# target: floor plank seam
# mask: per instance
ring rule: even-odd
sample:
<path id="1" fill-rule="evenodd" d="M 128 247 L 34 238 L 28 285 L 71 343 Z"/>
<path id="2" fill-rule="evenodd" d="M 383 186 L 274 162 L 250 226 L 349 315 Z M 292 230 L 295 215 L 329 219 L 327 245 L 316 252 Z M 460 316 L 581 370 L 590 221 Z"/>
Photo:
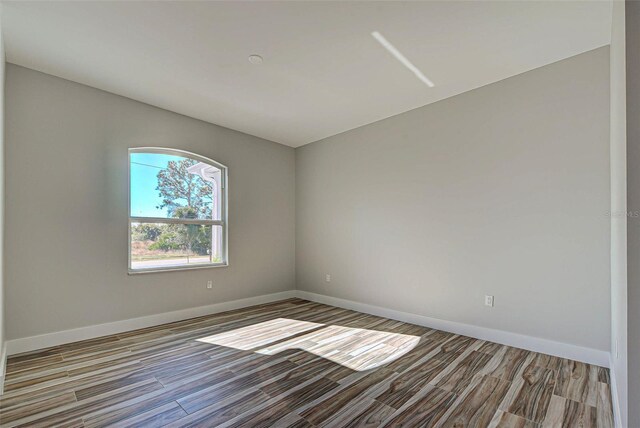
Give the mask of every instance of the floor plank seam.
<path id="1" fill-rule="evenodd" d="M 188 416 L 190 413 L 176 400 L 172 401 L 175 402 Z"/>

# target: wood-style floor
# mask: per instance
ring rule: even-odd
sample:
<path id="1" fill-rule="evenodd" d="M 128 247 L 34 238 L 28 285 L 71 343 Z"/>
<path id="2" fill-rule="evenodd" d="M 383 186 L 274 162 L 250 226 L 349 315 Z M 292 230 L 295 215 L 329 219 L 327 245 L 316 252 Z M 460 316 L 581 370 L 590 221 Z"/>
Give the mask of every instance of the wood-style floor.
<path id="1" fill-rule="evenodd" d="M 70 344 L 9 358 L 4 393 L 0 401 L 1 426 L 57 427 L 108 426 L 131 427 L 214 427 L 363 427 L 432 427 L 474 427 L 613 426 L 608 369 L 324 305 L 293 299 Z"/>

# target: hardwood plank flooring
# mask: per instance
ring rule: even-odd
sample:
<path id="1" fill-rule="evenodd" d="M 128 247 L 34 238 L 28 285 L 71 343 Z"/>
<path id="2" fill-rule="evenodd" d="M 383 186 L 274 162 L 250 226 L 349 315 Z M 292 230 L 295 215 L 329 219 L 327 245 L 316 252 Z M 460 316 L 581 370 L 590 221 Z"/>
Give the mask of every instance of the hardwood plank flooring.
<path id="1" fill-rule="evenodd" d="M 3 394 L 0 398 L 0 426 L 5 427 L 293 427 L 526 427 L 613 427 L 609 371 L 604 368 L 298 299 L 291 299 L 59 346 L 9 357 Z"/>

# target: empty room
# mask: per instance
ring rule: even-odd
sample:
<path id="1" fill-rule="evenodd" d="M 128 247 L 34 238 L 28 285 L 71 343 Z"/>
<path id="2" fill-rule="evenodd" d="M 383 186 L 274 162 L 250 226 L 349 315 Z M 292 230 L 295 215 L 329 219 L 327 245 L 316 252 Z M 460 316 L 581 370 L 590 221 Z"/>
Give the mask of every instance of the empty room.
<path id="1" fill-rule="evenodd" d="M 640 1 L 155 1 L 0 1 L 0 427 L 328 427 L 522 427 L 640 428 Z"/>

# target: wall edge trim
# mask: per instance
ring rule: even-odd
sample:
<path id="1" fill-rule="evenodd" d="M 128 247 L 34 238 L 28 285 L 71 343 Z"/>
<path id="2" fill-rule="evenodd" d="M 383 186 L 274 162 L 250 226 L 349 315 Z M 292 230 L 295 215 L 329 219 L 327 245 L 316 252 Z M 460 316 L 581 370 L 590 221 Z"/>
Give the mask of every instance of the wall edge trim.
<path id="1" fill-rule="evenodd" d="M 609 355 L 610 363 L 609 361 L 610 379 L 610 390 L 612 402 L 614 421 L 614 426 L 617 428 L 623 428 L 622 423 L 620 403 L 618 394 L 616 373 L 615 370 L 615 366 L 613 362 L 613 355 L 611 354 Z"/>

